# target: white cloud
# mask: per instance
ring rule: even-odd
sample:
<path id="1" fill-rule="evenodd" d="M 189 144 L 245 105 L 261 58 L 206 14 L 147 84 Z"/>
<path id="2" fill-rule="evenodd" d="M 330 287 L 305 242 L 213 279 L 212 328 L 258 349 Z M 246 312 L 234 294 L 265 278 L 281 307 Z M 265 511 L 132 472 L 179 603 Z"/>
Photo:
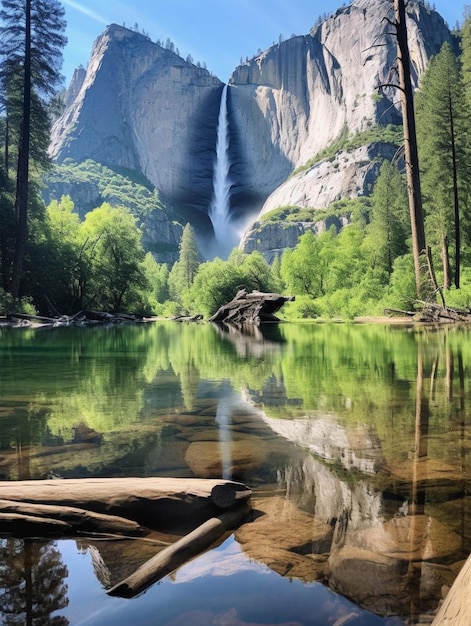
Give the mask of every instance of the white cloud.
<path id="1" fill-rule="evenodd" d="M 109 21 L 103 17 L 92 10 L 73 0 L 63 0 L 64 4 L 78 11 L 84 15 L 102 24 L 107 25 Z"/>

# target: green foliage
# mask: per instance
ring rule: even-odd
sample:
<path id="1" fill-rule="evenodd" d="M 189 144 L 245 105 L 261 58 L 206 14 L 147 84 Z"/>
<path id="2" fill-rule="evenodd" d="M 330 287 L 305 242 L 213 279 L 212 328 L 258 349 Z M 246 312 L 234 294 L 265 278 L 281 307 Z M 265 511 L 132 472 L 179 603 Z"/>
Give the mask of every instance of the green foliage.
<path id="1" fill-rule="evenodd" d="M 0 315 L 4 316 L 13 313 L 21 313 L 31 315 L 38 313 L 30 300 L 31 299 L 25 297 L 18 300 L 14 299 L 10 294 L 0 287 Z"/>
<path id="2" fill-rule="evenodd" d="M 96 308 L 118 312 L 123 309 L 127 310 L 142 306 L 141 292 L 149 287 L 143 264 L 145 255 L 141 240 L 141 234 L 131 213 L 125 208 L 113 207 L 106 202 L 102 206 L 87 214 L 81 228 L 80 236 L 89 271 L 84 299 L 87 308 Z"/>
<path id="3" fill-rule="evenodd" d="M 412 254 L 407 254 L 397 258 L 394 262 L 390 284 L 390 288 L 385 299 L 385 304 L 392 308 L 398 308 L 406 310 L 413 310 L 415 301 L 417 296 L 415 278 L 414 264 Z"/>
<path id="4" fill-rule="evenodd" d="M 74 206 L 70 197 L 65 196 L 59 201 L 55 201 L 47 207 L 44 220 L 36 220 L 34 224 L 34 242 L 32 246 L 35 270 L 34 275 L 34 284 L 30 284 L 30 291 L 41 310 L 50 314 L 70 314 L 75 312 L 80 305 L 79 290 L 79 280 L 82 260 L 80 256 L 79 238 L 80 222 L 78 215 L 74 211 Z"/>
<path id="5" fill-rule="evenodd" d="M 313 298 L 319 297 L 325 293 L 325 281 L 330 270 L 329 265 L 330 261 L 329 257 L 330 245 L 335 236 L 335 230 L 332 229 L 318 237 L 310 231 L 301 236 L 298 244 L 294 250 L 286 250 L 281 260 L 281 276 L 289 293 L 297 295 L 307 295 Z"/>
<path id="6" fill-rule="evenodd" d="M 311 207 L 287 206 L 277 208 L 261 216 L 260 221 L 262 225 L 266 222 L 284 222 L 289 223 L 306 222 L 315 224 L 321 222 L 325 222 L 327 231 L 333 225 L 339 231 L 342 226 L 341 218 L 345 218 L 349 220 L 369 210 L 370 202 L 368 197 L 361 196 L 356 198 L 345 198 L 334 202 L 328 207 L 324 209 Z"/>
<path id="7" fill-rule="evenodd" d="M 298 295 L 293 302 L 287 302 L 283 307 L 279 314 L 283 319 L 293 321 L 303 319 L 315 319 L 321 315 L 321 310 L 316 300 L 306 295 Z"/>
<path id="8" fill-rule="evenodd" d="M 226 262 L 219 258 L 200 264 L 192 286 L 188 293 L 188 297 L 186 302 L 188 310 L 194 313 L 199 313 L 209 317 L 215 313 L 222 305 L 232 300 L 238 291 L 243 288 L 249 291 L 274 291 L 275 285 L 270 266 L 259 252 L 254 252 L 248 255 L 236 249 Z"/>
<path id="9" fill-rule="evenodd" d="M 145 257 L 144 262 L 144 267 L 148 282 L 152 286 L 153 294 L 156 303 L 163 303 L 169 299 L 169 291 L 168 284 L 169 272 L 167 264 L 161 264 L 157 263 L 151 253 L 148 252 Z"/>
<path id="10" fill-rule="evenodd" d="M 253 291 L 251 290 L 270 292 L 275 290 L 275 285 L 272 276 L 271 268 L 261 253 L 257 251 L 254 251 L 243 258 L 240 268 L 244 288 L 248 291 Z"/>
<path id="11" fill-rule="evenodd" d="M 64 35 L 65 28 L 64 9 L 60 2 L 56 0 L 31 0 L 31 55 L 30 59 L 31 67 L 31 78 L 34 90 L 39 94 L 50 95 L 54 94 L 56 87 L 61 80 L 60 70 L 62 62 L 62 50 L 67 41 Z M 26 16 L 25 2 L 21 0 L 2 0 L 0 14 L 2 25 L 0 32 L 2 36 L 2 49 L 3 63 L 10 67 L 21 67 L 25 62 Z"/>
<path id="12" fill-rule="evenodd" d="M 107 202 L 114 205 L 125 206 L 142 222 L 144 218 L 156 210 L 165 211 L 164 206 L 157 191 L 147 179 L 123 168 L 112 169 L 89 159 L 78 164 L 67 158 L 62 165 L 55 165 L 50 173 L 46 175 L 44 180 L 46 189 L 45 194 L 50 202 L 53 198 L 54 184 L 79 185 L 85 183 L 97 188 L 101 202 Z M 95 208 L 95 206 L 85 206 L 80 209 L 82 214 Z"/>
<path id="13" fill-rule="evenodd" d="M 469 182 L 471 174 L 469 162 L 469 110 L 466 105 L 465 93 L 458 62 L 449 44 L 445 43 L 439 53 L 431 61 L 421 81 L 421 87 L 416 98 L 417 133 L 421 166 L 421 175 L 426 221 L 427 238 L 429 243 L 441 250 L 441 255 L 445 284 L 445 288 L 449 286 L 449 269 L 450 263 L 446 241 L 455 249 L 455 280 L 459 285 L 461 237 L 461 221 L 471 223 L 468 206 L 470 189 Z M 466 242 L 471 242 L 468 234 Z"/>
<path id="14" fill-rule="evenodd" d="M 200 265 L 189 294 L 190 310 L 195 313 L 200 313 L 208 317 L 214 314 L 219 308 L 219 307 L 233 299 L 238 290 L 242 287 L 243 277 L 240 267 L 229 262 L 217 258 L 212 261 L 208 261 Z"/>
<path id="15" fill-rule="evenodd" d="M 172 267 L 168 279 L 169 292 L 171 299 L 185 305 L 190 290 L 198 270 L 200 263 L 200 255 L 197 244 L 195 232 L 189 223 L 184 228 L 179 248 L 179 258 Z"/>
<path id="16" fill-rule="evenodd" d="M 8 177 L 3 168 L 0 167 L 0 253 L 1 285 L 4 290 L 8 290 L 11 279 L 11 268 L 13 263 L 13 259 L 15 244 L 15 237 L 16 225 L 14 205 L 15 204 L 14 189 L 14 182 L 12 178 Z"/>
<path id="17" fill-rule="evenodd" d="M 19 297 L 25 269 L 24 265 L 29 239 L 30 213 L 38 190 L 32 186 L 39 173 L 48 163 L 47 151 L 49 142 L 49 117 L 48 102 L 61 78 L 62 50 L 66 43 L 65 32 L 64 6 L 56 0 L 32 0 L 28 3 L 21 0 L 2 0 L 0 10 L 0 34 L 2 42 L 0 53 L 0 75 L 2 91 L 2 102 L 7 121 L 3 149 L 5 170 L 8 177 L 10 168 L 16 171 L 15 218 L 15 235 L 13 261 L 8 289 L 15 298 Z"/>
<path id="18" fill-rule="evenodd" d="M 402 127 L 391 125 L 378 125 L 366 131 L 351 135 L 346 127 L 342 132 L 338 139 L 318 153 L 305 164 L 295 170 L 292 175 L 295 175 L 312 167 L 321 160 L 330 159 L 334 158 L 337 153 L 341 151 L 350 151 L 369 144 L 379 142 L 384 142 L 391 143 L 398 146 L 403 143 L 403 136 Z"/>
<path id="19" fill-rule="evenodd" d="M 371 255 L 375 263 L 391 275 L 394 260 L 399 256 L 407 252 L 407 240 L 410 234 L 410 225 L 406 182 L 403 175 L 388 161 L 384 161 L 382 165 L 371 196 L 371 222 L 369 227 L 368 236 L 371 242 Z"/>
<path id="20" fill-rule="evenodd" d="M 446 305 L 468 310 L 471 310 L 471 268 L 469 267 L 463 268 L 461 284 L 459 289 L 453 286 L 445 292 Z"/>
<path id="21" fill-rule="evenodd" d="M 461 33 L 461 46 L 462 52 L 461 57 L 463 80 L 466 98 L 469 106 L 471 106 L 471 17 L 468 10 L 468 14 L 463 25 Z"/>
<path id="22" fill-rule="evenodd" d="M 279 293 L 283 293 L 285 289 L 285 284 L 283 279 L 281 275 L 281 258 L 279 254 L 276 254 L 271 266 L 270 270 L 271 274 L 271 283 L 273 286 L 273 291 Z"/>

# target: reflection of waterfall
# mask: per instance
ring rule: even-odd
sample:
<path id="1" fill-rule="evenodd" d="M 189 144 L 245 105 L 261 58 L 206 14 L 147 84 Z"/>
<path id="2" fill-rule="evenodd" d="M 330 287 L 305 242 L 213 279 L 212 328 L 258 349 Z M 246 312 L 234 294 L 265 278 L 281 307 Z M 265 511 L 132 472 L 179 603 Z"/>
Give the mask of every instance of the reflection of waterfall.
<path id="1" fill-rule="evenodd" d="M 232 465 L 231 450 L 231 433 L 230 429 L 231 421 L 231 396 L 224 396 L 219 399 L 216 414 L 216 421 L 219 426 L 219 437 L 221 454 L 222 468 L 222 478 L 227 479 L 231 479 L 231 469 Z"/>
<path id="2" fill-rule="evenodd" d="M 214 229 L 215 239 L 214 254 L 225 258 L 236 244 L 236 235 L 235 230 L 231 224 L 229 214 L 230 208 L 231 182 L 229 173 L 230 169 L 229 146 L 229 122 L 227 104 L 227 95 L 228 85 L 226 84 L 222 91 L 218 121 L 216 153 L 213 175 L 213 197 L 210 208 L 209 215 Z"/>

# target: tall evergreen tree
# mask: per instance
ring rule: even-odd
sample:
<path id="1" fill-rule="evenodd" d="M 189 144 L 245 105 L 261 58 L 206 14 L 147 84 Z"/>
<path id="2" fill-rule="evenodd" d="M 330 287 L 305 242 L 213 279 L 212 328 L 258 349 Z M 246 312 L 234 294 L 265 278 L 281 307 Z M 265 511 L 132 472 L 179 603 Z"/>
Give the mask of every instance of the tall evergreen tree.
<path id="1" fill-rule="evenodd" d="M 375 258 L 388 275 L 392 274 L 394 260 L 399 256 L 407 252 L 407 241 L 410 230 L 407 212 L 407 188 L 403 177 L 397 168 L 388 161 L 384 161 L 374 187 L 371 199 L 372 208 L 371 213 L 371 223 L 369 229 L 369 235 L 373 239 Z"/>
<path id="2" fill-rule="evenodd" d="M 1 75 L 4 94 L 13 91 L 17 100 L 7 99 L 7 119 L 11 120 L 16 115 L 19 121 L 17 133 L 18 138 L 16 176 L 15 216 L 16 220 L 16 238 L 10 291 L 15 298 L 19 296 L 23 262 L 28 236 L 28 200 L 30 176 L 30 163 L 32 140 L 32 117 L 35 110 L 42 123 L 47 117 L 47 103 L 60 80 L 61 54 L 66 41 L 64 34 L 65 26 L 63 5 L 57 0 L 1 0 L 0 19 L 3 25 L 0 29 L 1 45 Z M 13 81 L 17 81 L 19 92 L 12 90 Z M 46 141 L 41 148 L 45 156 L 48 146 Z M 8 154 L 8 138 L 6 148 Z"/>
<path id="3" fill-rule="evenodd" d="M 448 289 L 451 283 L 450 269 L 451 265 L 448 248 L 450 240 L 454 248 L 454 281 L 456 288 L 460 286 L 461 251 L 462 247 L 461 226 L 462 215 L 469 193 L 469 178 L 470 174 L 468 144 L 468 123 L 469 115 L 459 63 L 453 52 L 449 43 L 445 43 L 440 51 L 431 61 L 422 79 L 421 87 L 416 99 L 417 126 L 421 161 L 423 186 L 427 216 L 426 220 L 430 241 L 439 244 L 444 276 L 444 287 Z"/>
<path id="4" fill-rule="evenodd" d="M 471 7 L 469 4 L 465 10 L 465 20 L 461 32 L 461 48 L 462 52 L 461 57 L 463 80 L 468 105 L 471 106 Z"/>
<path id="5" fill-rule="evenodd" d="M 173 299 L 180 302 L 182 301 L 182 295 L 188 292 L 192 285 L 200 264 L 200 255 L 197 244 L 194 230 L 188 222 L 183 230 L 179 248 L 179 258 L 173 266 L 169 276 L 169 284 L 170 294 Z"/>

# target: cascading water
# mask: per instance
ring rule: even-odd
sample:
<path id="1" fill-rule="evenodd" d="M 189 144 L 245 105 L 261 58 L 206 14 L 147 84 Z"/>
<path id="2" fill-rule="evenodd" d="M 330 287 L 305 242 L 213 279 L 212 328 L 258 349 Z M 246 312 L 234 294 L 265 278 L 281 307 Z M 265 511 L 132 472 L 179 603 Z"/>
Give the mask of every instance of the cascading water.
<path id="1" fill-rule="evenodd" d="M 230 220 L 230 200 L 232 183 L 230 177 L 229 132 L 229 123 L 227 101 L 228 84 L 226 84 L 222 91 L 218 121 L 216 152 L 213 174 L 213 197 L 209 212 L 214 231 L 215 243 L 213 252 L 215 256 L 226 257 L 237 242 L 237 234 Z"/>

